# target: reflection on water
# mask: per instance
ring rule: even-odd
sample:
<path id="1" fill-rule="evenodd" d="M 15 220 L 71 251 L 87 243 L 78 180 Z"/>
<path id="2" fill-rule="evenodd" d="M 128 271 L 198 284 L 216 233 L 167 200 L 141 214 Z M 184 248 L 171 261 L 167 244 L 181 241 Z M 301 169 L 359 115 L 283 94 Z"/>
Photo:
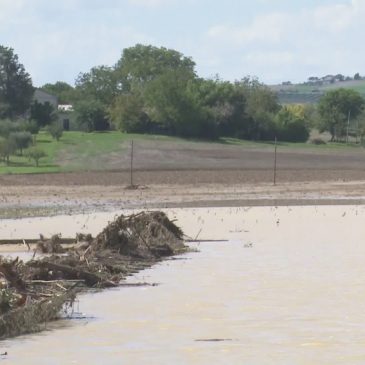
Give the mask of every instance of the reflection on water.
<path id="1" fill-rule="evenodd" d="M 185 230 L 193 237 L 200 231 L 201 238 L 229 238 L 230 242 L 198 243 L 192 244 L 200 251 L 186 255 L 189 260 L 166 261 L 131 278 L 131 281 L 155 282 L 162 285 L 147 287 L 128 287 L 96 293 L 85 294 L 80 297 L 79 310 L 92 319 L 70 322 L 56 330 L 5 341 L 1 345 L 0 352 L 9 351 L 5 363 L 14 364 L 214 364 L 329 364 L 365 364 L 365 240 L 365 207 L 284 207 L 276 208 L 189 209 L 170 211 L 170 215 L 177 217 Z M 210 339 L 225 339 L 230 341 L 203 341 Z"/>

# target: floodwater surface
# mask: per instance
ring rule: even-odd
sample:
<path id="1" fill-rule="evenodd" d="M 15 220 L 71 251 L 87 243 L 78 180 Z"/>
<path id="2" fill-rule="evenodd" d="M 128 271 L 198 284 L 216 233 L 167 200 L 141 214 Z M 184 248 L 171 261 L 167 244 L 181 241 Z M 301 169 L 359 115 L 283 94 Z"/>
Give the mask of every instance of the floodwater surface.
<path id="1" fill-rule="evenodd" d="M 80 295 L 78 308 L 87 318 L 80 320 L 63 321 L 51 326 L 53 330 L 0 342 L 1 352 L 7 351 L 8 355 L 1 360 L 5 363 L 41 365 L 58 364 L 157 364 L 197 364 L 308 365 L 365 364 L 365 213 L 365 206 L 322 207 L 285 207 L 177 209 L 167 211 L 171 218 L 175 217 L 186 233 L 199 239 L 228 239 L 224 242 L 199 242 L 190 244 L 199 251 L 182 256 L 180 260 L 171 260 L 163 262 L 130 278 L 131 282 L 160 283 L 158 286 L 121 288 Z M 93 222 L 87 229 L 98 231 L 111 216 L 98 215 L 66 221 L 69 217 L 35 220 L 28 225 L 36 232 L 47 227 L 62 232 L 62 224 L 68 231 L 81 229 L 71 225 L 75 220 Z M 0 221 L 0 233 L 4 234 L 4 225 L 13 231 L 13 221 Z M 22 236 L 22 226 L 18 219 L 17 232 Z"/>

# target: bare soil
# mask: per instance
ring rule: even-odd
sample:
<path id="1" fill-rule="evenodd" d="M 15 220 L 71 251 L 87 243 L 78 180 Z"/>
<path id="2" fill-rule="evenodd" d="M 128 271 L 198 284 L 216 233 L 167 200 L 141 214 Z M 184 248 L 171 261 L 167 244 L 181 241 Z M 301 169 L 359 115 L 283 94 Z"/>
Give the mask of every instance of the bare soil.
<path id="1" fill-rule="evenodd" d="M 199 150 L 182 149 L 180 154 L 160 150 L 160 159 L 155 152 L 148 154 L 146 148 L 141 156 L 137 154 L 136 168 L 133 177 L 133 182 L 139 189 L 125 189 L 130 183 L 130 174 L 128 169 L 50 174 L 20 175 L 0 175 L 0 217 L 5 218 L 28 216 L 42 216 L 62 213 L 69 214 L 93 211 L 108 211 L 126 208 L 150 208 L 208 206 L 279 205 L 332 204 L 365 204 L 365 152 L 361 149 L 332 150 L 292 149 L 279 150 L 278 159 L 277 184 L 273 186 L 273 154 L 271 148 L 244 148 L 235 146 L 221 147 L 207 144 Z M 170 159 L 166 154 L 170 153 Z"/>

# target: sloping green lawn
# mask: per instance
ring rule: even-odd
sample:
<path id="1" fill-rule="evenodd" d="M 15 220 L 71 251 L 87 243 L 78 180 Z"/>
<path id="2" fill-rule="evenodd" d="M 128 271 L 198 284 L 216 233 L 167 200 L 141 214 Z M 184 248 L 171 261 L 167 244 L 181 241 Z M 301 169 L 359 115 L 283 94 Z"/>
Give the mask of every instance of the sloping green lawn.
<path id="1" fill-rule="evenodd" d="M 30 160 L 26 155 L 26 149 L 23 153 L 23 157 L 18 154 L 10 156 L 10 163 L 8 167 L 4 161 L 0 161 L 0 174 L 6 174 L 45 173 L 71 171 L 95 169 L 98 164 L 101 169 L 100 165 L 101 157 L 107 158 L 111 153 L 121 153 L 129 148 L 131 140 L 158 140 L 179 141 L 180 139 L 171 137 L 146 135 L 140 134 L 126 134 L 119 132 L 97 132 L 93 133 L 75 132 L 64 132 L 59 142 L 53 139 L 47 132 L 40 132 L 36 138 L 36 142 L 37 146 L 46 152 L 47 156 L 41 159 L 39 163 L 39 167 L 36 167 L 34 161 Z M 86 163 L 93 160 L 92 164 Z"/>
<path id="2" fill-rule="evenodd" d="M 117 168 L 119 168 L 119 160 L 129 158 L 129 151 L 131 139 L 135 141 L 140 145 L 145 141 L 150 141 L 159 142 L 154 144 L 155 148 L 159 149 L 159 144 L 170 143 L 176 144 L 179 148 L 183 147 L 197 149 L 196 153 L 199 154 L 199 147 L 214 144 L 216 148 L 224 150 L 225 146 L 236 146 L 249 149 L 254 148 L 264 149 L 269 148 L 273 148 L 273 142 L 258 142 L 248 141 L 231 138 L 222 138 L 217 141 L 207 142 L 162 136 L 135 134 L 124 134 L 120 132 L 89 133 L 79 132 L 65 132 L 59 142 L 55 141 L 46 132 L 40 132 L 36 139 L 37 146 L 45 151 L 47 156 L 41 159 L 38 167 L 36 167 L 34 161 L 29 160 L 25 150 L 23 156 L 17 155 L 11 156 L 9 167 L 2 160 L 0 163 L 0 174 L 52 173 L 53 172 L 58 172 L 92 170 L 99 170 L 111 168 L 110 161 L 115 161 Z M 315 146 L 309 143 L 295 143 L 279 142 L 278 147 L 289 150 L 310 149 L 317 151 L 336 150 L 352 150 L 360 145 L 333 143 Z"/>

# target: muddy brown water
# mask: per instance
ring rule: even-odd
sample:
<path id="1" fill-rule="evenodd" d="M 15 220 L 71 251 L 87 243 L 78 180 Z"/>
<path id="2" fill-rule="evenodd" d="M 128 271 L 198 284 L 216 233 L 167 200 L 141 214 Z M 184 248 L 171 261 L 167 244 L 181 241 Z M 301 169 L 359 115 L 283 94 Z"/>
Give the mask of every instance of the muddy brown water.
<path id="1" fill-rule="evenodd" d="M 204 239 L 226 239 L 230 241 L 192 243 L 200 251 L 184 255 L 182 260 L 172 260 L 163 262 L 130 278 L 130 282 L 160 283 L 160 286 L 125 288 L 85 294 L 79 297 L 78 309 L 85 315 L 84 319 L 58 322 L 47 326 L 52 330 L 1 342 L 0 350 L 9 352 L 1 361 L 10 364 L 253 364 L 261 365 L 270 364 L 365 364 L 365 354 L 365 206 L 322 206 L 318 207 L 224 208 L 170 210 L 169 215 L 177 218 L 187 234 Z M 96 230 L 112 217 L 104 213 L 90 216 L 66 217 L 0 222 L 1 236 L 11 232 L 19 235 L 42 232 L 47 228 L 53 232 L 79 230 L 87 219 L 88 230 Z"/>

